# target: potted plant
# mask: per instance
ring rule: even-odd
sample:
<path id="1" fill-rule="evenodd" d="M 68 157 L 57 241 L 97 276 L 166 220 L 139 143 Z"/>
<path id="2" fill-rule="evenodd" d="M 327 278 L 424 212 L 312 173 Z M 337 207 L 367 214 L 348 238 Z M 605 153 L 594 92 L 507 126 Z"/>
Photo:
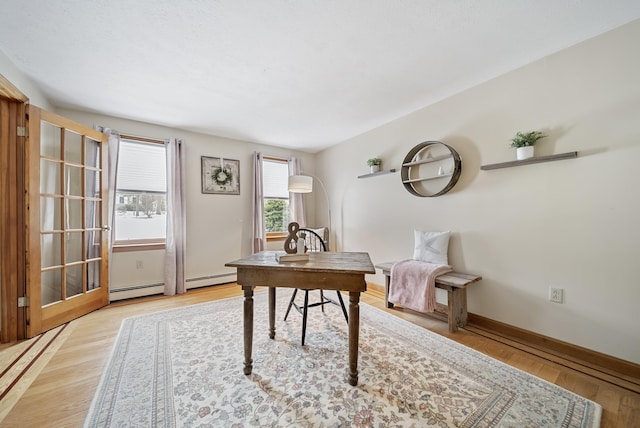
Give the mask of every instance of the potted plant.
<path id="1" fill-rule="evenodd" d="M 382 161 L 380 158 L 372 158 L 367 160 L 368 167 L 369 165 L 370 167 L 371 173 L 379 172 Z"/>
<path id="2" fill-rule="evenodd" d="M 524 132 L 517 132 L 515 136 L 511 140 L 511 147 L 517 148 L 516 153 L 517 160 L 523 160 L 534 156 L 534 144 L 540 139 L 546 137 L 542 132 L 538 131 Z"/>

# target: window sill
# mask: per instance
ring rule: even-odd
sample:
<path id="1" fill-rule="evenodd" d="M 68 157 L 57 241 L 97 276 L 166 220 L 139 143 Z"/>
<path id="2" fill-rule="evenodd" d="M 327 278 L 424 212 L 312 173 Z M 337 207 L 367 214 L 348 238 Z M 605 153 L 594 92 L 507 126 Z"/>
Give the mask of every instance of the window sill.
<path id="1" fill-rule="evenodd" d="M 140 243 L 138 244 L 114 244 L 112 251 L 115 253 L 124 252 L 143 251 L 162 250 L 166 250 L 166 243 Z"/>
<path id="2" fill-rule="evenodd" d="M 268 236 L 267 234 L 266 239 L 268 242 L 273 241 L 284 241 L 287 237 L 288 236 L 287 233 L 274 233 L 269 235 Z"/>

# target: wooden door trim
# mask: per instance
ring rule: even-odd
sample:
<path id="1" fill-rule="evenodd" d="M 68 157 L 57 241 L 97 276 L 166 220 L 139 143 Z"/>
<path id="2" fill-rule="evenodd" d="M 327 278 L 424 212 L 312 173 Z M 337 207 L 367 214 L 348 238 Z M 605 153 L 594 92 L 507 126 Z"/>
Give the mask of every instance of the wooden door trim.
<path id="1" fill-rule="evenodd" d="M 23 103 L 27 103 L 29 101 L 25 94 L 23 93 L 1 74 L 0 75 L 0 96 L 5 98 Z"/>
<path id="2" fill-rule="evenodd" d="M 0 342 L 5 343 L 24 339 L 26 334 L 26 312 L 24 308 L 18 308 L 18 298 L 26 295 L 26 270 L 24 254 L 25 248 L 25 187 L 24 150 L 25 138 L 18 135 L 18 127 L 25 127 L 26 106 L 23 101 L 4 97 L 2 77 L 0 81 L 0 131 L 0 189 L 3 199 L 0 205 L 0 308 Z"/>

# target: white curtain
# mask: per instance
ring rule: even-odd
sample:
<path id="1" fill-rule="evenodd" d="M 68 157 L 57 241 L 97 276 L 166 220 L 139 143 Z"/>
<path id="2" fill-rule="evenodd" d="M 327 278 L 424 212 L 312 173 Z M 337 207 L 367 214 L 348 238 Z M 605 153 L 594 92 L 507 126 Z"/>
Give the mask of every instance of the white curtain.
<path id="1" fill-rule="evenodd" d="M 186 220 L 185 161 L 185 149 L 183 141 L 179 139 L 170 139 L 165 142 L 167 161 L 167 193 L 166 198 L 167 202 L 165 268 L 165 278 L 164 295 L 183 294 L 186 290 L 185 282 Z"/>
<path id="2" fill-rule="evenodd" d="M 292 222 L 297 222 L 300 226 L 305 227 L 307 226 L 305 208 L 303 202 L 303 193 L 293 193 L 289 192 L 289 202 L 290 218 Z M 296 175 L 300 175 L 302 172 L 301 160 L 299 158 L 293 157 L 288 161 L 289 172 L 289 176 Z"/>
<path id="3" fill-rule="evenodd" d="M 254 253 L 265 250 L 266 244 L 265 222 L 264 217 L 263 182 L 262 178 L 263 174 L 263 158 L 261 153 L 255 151 L 254 156 L 254 164 L 252 205 L 253 215 L 252 240 L 252 249 Z"/>

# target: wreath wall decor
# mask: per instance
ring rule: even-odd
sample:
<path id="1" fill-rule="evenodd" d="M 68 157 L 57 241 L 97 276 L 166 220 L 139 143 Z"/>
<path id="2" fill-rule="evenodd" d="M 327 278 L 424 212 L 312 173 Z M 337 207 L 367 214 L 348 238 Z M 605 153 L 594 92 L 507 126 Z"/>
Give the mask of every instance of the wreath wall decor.
<path id="1" fill-rule="evenodd" d="M 239 161 L 235 160 L 218 157 L 213 157 L 201 156 L 202 193 L 207 194 L 229 194 L 240 195 L 239 169 Z"/>
<path id="2" fill-rule="evenodd" d="M 220 186 L 224 186 L 230 184 L 232 178 L 230 169 L 218 167 L 213 169 L 211 173 L 211 178 L 216 184 Z"/>

